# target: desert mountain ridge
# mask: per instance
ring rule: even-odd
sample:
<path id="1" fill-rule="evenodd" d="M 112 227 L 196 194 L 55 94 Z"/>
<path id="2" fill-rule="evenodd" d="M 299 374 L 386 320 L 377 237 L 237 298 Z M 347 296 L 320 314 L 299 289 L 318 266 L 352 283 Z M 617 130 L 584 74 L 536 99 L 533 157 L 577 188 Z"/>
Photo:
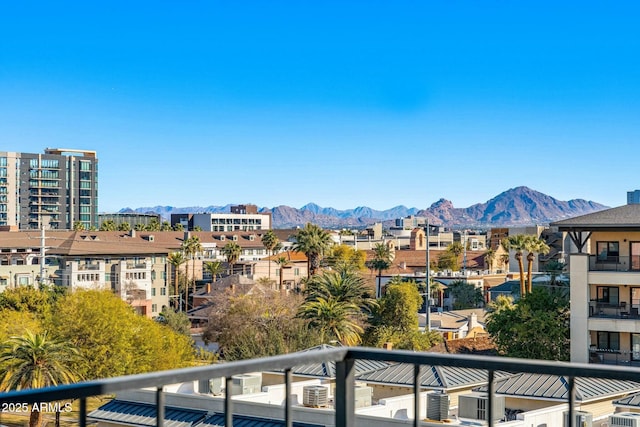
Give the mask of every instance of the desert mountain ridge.
<path id="1" fill-rule="evenodd" d="M 274 228 L 294 228 L 311 222 L 325 228 L 365 227 L 376 222 L 382 222 L 387 226 L 393 226 L 395 219 L 412 215 L 427 217 L 432 224 L 438 224 L 452 228 L 469 227 L 480 228 L 537 225 L 543 225 L 558 220 L 586 214 L 609 208 L 608 206 L 582 199 L 574 199 L 567 201 L 562 201 L 524 186 L 520 186 L 505 191 L 483 203 L 478 203 L 466 208 L 455 208 L 452 202 L 443 198 L 424 209 L 410 208 L 400 205 L 382 211 L 363 206 L 345 210 L 339 210 L 329 207 L 325 208 L 313 203 L 308 203 L 299 209 L 283 205 L 270 208 L 263 207 L 258 210 L 262 213 L 271 212 Z M 160 206 L 121 209 L 119 213 L 131 212 L 160 214 L 167 221 L 173 213 L 229 213 L 231 204 L 222 206 L 195 207 L 184 207 Z"/>

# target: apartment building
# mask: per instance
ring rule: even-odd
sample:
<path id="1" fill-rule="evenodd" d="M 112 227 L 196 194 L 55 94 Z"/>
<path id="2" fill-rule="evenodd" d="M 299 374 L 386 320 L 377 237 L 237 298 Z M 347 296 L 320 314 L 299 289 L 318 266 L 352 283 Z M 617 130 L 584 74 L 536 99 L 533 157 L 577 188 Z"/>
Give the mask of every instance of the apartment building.
<path id="1" fill-rule="evenodd" d="M 43 225 L 53 229 L 71 229 L 76 222 L 82 223 L 87 228 L 98 227 L 98 160 L 95 151 L 68 149 L 48 149 L 42 154 L 11 152 L 0 152 L 0 226 L 16 229 L 38 229 Z"/>
<path id="2" fill-rule="evenodd" d="M 571 360 L 575 362 L 609 363 L 628 365 L 640 365 L 640 204 L 630 204 L 552 223 L 568 236 L 570 242 L 569 266 L 571 286 Z"/>
<path id="3" fill-rule="evenodd" d="M 229 213 L 193 213 L 171 214 L 171 226 L 181 224 L 185 230 L 193 230 L 197 228 L 203 231 L 221 232 L 271 230 L 272 225 L 270 213 L 259 213 L 256 205 L 237 205 L 231 207 Z"/>

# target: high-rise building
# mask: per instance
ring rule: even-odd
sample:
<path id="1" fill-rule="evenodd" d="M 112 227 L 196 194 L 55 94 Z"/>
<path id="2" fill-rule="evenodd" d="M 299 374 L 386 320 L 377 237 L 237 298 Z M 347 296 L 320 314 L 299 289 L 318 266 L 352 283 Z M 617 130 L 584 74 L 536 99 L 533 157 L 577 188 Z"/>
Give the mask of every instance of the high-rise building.
<path id="1" fill-rule="evenodd" d="M 98 160 L 95 151 L 68 149 L 48 149 L 42 154 L 7 152 L 0 152 L 0 226 L 23 229 L 39 229 L 41 224 L 53 229 L 72 229 L 76 223 L 81 223 L 86 229 L 98 226 Z"/>
<path id="2" fill-rule="evenodd" d="M 635 191 L 631 191 L 627 192 L 627 204 L 640 204 L 640 190 L 633 190 Z"/>

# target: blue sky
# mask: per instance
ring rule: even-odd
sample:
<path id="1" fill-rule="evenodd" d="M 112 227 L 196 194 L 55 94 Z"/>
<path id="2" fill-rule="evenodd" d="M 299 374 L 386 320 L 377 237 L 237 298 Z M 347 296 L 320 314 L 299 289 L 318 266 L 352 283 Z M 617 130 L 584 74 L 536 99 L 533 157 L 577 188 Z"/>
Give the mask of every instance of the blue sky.
<path id="1" fill-rule="evenodd" d="M 268 1 L 4 2 L 0 7 L 0 151 L 42 152 L 46 147 L 89 149 L 98 151 L 100 211 L 160 205 L 199 206 L 251 203 L 268 207 L 283 205 L 298 207 L 310 202 L 342 209 L 364 206 L 382 210 L 398 205 L 423 208 L 444 197 L 460 208 L 485 201 L 507 189 L 524 185 L 562 200 L 582 198 L 613 206 L 625 204 L 627 191 L 640 189 L 638 162 L 640 155 L 640 2 L 550 2 L 446 1 Z"/>

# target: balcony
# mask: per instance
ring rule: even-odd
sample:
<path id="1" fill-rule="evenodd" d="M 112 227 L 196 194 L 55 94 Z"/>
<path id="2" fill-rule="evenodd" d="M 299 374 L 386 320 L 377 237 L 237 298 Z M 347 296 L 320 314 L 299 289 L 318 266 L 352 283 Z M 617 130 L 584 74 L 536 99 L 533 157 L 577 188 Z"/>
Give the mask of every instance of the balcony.
<path id="1" fill-rule="evenodd" d="M 135 269 L 146 269 L 147 267 L 147 263 L 145 262 L 127 262 L 126 265 L 126 269 L 132 270 Z"/>
<path id="2" fill-rule="evenodd" d="M 597 255 L 590 255 L 589 260 L 589 271 L 605 271 L 634 272 L 640 272 L 640 256 L 608 256 L 604 257 Z"/>
<path id="3" fill-rule="evenodd" d="M 615 365 L 622 366 L 629 366 L 640 367 L 640 353 L 621 350 L 602 349 L 592 348 L 590 350 L 590 361 L 595 364 Z"/>
<path id="4" fill-rule="evenodd" d="M 78 264 L 78 270 L 81 271 L 87 271 L 87 270 L 91 271 L 100 270 L 100 264 L 96 264 L 89 263 L 85 264 Z"/>
<path id="5" fill-rule="evenodd" d="M 284 426 L 293 426 L 292 367 L 306 366 L 317 363 L 336 362 L 334 410 L 326 412 L 333 420 L 324 424 L 333 424 L 337 427 L 352 427 L 366 423 L 363 419 L 356 420 L 355 409 L 356 363 L 364 361 L 387 361 L 413 365 L 413 391 L 414 413 L 420 414 L 420 392 L 421 365 L 428 365 L 478 369 L 486 371 L 488 402 L 485 408 L 489 426 L 496 426 L 494 407 L 496 387 L 495 374 L 502 371 L 559 376 L 567 379 L 566 399 L 568 415 L 574 426 L 577 412 L 576 378 L 593 378 L 640 382 L 640 369 L 627 366 L 607 366 L 595 364 L 580 364 L 480 356 L 440 354 L 360 348 L 336 348 L 310 352 L 303 352 L 265 358 L 100 380 L 36 390 L 23 390 L 0 394 L 0 406 L 12 403 L 28 404 L 73 399 L 79 399 L 80 409 L 78 424 L 82 427 L 87 425 L 87 397 L 111 394 L 145 388 L 154 390 L 155 401 L 150 416 L 156 426 L 170 425 L 171 421 L 165 419 L 167 394 L 162 386 L 207 378 L 225 378 L 226 390 L 233 390 L 233 376 L 253 372 L 284 370 L 285 399 L 281 406 L 275 407 L 282 415 L 271 418 L 284 420 Z M 220 414 L 226 426 L 232 426 L 234 421 L 234 405 L 240 405 L 230 391 L 224 395 L 224 409 Z M 417 416 L 402 423 L 407 426 L 411 422 L 413 426 L 428 425 Z"/>

